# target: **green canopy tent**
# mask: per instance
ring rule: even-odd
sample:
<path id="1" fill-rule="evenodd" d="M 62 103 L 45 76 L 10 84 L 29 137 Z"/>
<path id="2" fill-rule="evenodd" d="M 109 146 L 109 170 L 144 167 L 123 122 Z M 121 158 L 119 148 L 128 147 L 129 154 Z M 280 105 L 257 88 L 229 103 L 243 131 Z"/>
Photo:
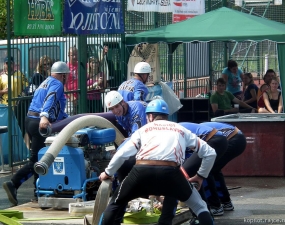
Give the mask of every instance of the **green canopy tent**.
<path id="1" fill-rule="evenodd" d="M 178 23 L 160 27 L 155 29 L 131 35 L 126 36 L 126 45 L 132 45 L 144 42 L 152 43 L 163 42 L 167 42 L 171 51 L 174 51 L 177 45 L 183 42 L 189 42 L 204 41 L 208 42 L 215 41 L 258 41 L 269 40 L 277 42 L 278 56 L 280 76 L 282 91 L 283 103 L 285 99 L 285 24 L 273 21 L 234 10 L 224 7 L 187 20 Z"/>

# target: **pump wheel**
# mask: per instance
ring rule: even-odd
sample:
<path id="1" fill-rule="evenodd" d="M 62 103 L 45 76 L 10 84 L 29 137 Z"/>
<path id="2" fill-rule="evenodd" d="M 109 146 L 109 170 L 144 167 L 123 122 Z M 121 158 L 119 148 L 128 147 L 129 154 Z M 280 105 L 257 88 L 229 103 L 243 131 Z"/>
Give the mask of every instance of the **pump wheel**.
<path id="1" fill-rule="evenodd" d="M 96 196 L 94 207 L 92 223 L 92 225 L 98 225 L 100 220 L 100 218 L 103 212 L 106 208 L 108 204 L 112 185 L 112 182 L 109 178 L 108 180 L 104 180 L 101 184 L 97 193 Z"/>

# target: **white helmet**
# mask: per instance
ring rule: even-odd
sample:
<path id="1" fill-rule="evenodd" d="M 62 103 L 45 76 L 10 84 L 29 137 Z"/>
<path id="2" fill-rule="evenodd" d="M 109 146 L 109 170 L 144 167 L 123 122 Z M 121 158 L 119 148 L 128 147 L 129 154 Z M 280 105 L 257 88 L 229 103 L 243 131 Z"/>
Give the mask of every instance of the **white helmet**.
<path id="1" fill-rule="evenodd" d="M 136 64 L 134 68 L 134 73 L 139 73 L 137 74 L 144 73 L 151 73 L 151 68 L 149 64 L 145 62 L 140 62 Z"/>
<path id="2" fill-rule="evenodd" d="M 68 67 L 66 63 L 61 61 L 57 61 L 59 62 L 55 62 L 52 66 L 51 69 L 51 73 L 70 73 L 69 67 Z"/>
<path id="3" fill-rule="evenodd" d="M 105 97 L 105 104 L 108 109 L 120 103 L 123 99 L 122 95 L 117 91 L 110 91 L 110 93 L 109 91 Z"/>

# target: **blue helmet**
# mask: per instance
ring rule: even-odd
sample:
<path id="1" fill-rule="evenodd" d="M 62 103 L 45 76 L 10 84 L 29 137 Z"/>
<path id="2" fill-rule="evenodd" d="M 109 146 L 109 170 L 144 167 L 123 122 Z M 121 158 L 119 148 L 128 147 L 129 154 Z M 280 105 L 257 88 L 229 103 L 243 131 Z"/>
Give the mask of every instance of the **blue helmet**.
<path id="1" fill-rule="evenodd" d="M 162 99 L 155 99 L 148 103 L 147 107 L 146 108 L 146 113 L 156 113 L 169 115 L 169 109 L 167 103 Z"/>

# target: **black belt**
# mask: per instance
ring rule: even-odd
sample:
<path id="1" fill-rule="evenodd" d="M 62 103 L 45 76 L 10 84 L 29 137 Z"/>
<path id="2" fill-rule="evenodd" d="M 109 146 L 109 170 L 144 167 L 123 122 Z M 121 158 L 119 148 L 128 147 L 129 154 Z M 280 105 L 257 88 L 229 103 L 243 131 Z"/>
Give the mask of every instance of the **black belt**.
<path id="1" fill-rule="evenodd" d="M 40 113 L 35 112 L 31 111 L 28 111 L 27 115 L 30 116 L 40 117 Z"/>

